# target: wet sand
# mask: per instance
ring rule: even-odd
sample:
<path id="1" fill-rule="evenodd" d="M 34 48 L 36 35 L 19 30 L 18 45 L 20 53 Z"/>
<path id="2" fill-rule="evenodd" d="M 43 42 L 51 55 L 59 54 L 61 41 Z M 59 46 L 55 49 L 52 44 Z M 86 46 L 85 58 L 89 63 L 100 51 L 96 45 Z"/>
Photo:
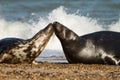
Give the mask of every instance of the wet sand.
<path id="1" fill-rule="evenodd" d="M 0 64 L 0 80 L 120 80 L 120 66 L 108 65 L 89 64 L 74 64 L 60 63 L 56 63 L 44 62 L 42 63 L 37 64 L 39 65 L 23 64 Z"/>

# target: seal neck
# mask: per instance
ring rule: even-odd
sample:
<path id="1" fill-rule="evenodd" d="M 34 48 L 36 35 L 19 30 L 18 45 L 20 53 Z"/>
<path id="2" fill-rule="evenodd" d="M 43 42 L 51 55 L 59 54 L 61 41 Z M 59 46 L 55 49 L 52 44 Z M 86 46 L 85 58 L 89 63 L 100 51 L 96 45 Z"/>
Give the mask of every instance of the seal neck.
<path id="1" fill-rule="evenodd" d="M 41 30 L 36 34 L 29 40 L 29 43 L 32 47 L 32 52 L 39 54 L 40 54 L 40 53 L 45 47 L 53 33 L 53 29 L 52 24 L 49 24 L 48 26 Z"/>

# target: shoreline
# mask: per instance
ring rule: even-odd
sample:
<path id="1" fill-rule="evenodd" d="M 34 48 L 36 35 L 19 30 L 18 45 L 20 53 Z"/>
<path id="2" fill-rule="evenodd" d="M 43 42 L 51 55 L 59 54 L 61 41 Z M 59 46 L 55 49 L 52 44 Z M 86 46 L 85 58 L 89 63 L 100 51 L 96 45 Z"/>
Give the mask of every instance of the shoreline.
<path id="1" fill-rule="evenodd" d="M 120 78 L 120 66 L 112 65 L 93 64 L 75 64 L 59 63 L 54 63 L 46 62 L 42 62 L 37 65 L 25 64 L 0 64 L 0 80 L 19 80 L 17 79 L 22 80 L 102 80 L 100 79 L 105 80 L 119 80 Z"/>

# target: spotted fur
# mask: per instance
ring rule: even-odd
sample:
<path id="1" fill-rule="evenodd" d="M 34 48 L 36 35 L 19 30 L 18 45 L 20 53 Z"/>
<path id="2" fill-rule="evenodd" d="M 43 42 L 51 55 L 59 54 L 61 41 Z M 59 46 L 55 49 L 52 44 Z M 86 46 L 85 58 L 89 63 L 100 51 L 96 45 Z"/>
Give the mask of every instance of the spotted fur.
<path id="1" fill-rule="evenodd" d="M 33 63 L 31 62 L 36 63 L 34 62 L 33 62 L 35 58 L 39 56 L 39 55 L 45 47 L 53 33 L 53 29 L 52 24 L 49 24 L 47 27 L 42 30 L 41 30 L 34 36 L 33 37 L 33 38 L 26 40 L 15 38 L 7 38 L 0 40 L 0 63 Z"/>

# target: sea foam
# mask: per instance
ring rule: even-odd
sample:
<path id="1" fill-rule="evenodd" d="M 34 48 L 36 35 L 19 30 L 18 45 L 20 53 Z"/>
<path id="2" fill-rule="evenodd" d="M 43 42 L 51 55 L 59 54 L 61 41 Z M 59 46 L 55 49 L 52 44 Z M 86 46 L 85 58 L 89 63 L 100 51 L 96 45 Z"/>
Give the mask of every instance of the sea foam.
<path id="1" fill-rule="evenodd" d="M 26 39 L 31 38 L 33 35 L 46 26 L 50 23 L 54 23 L 52 22 L 57 21 L 63 24 L 75 32 L 80 36 L 86 34 L 98 31 L 106 30 L 103 26 L 103 25 L 98 24 L 98 21 L 95 19 L 94 19 L 84 16 L 81 15 L 76 13 L 77 12 L 73 13 L 68 13 L 66 9 L 65 8 L 61 6 L 62 7 L 59 7 L 53 10 L 49 13 L 47 14 L 49 15 L 42 17 L 43 16 L 39 16 L 38 20 L 37 18 L 37 22 L 31 19 L 30 18 L 29 23 L 27 22 L 14 21 L 14 22 L 4 20 L 6 19 L 1 18 L 0 21 L 0 38 L 3 39 L 1 38 L 12 37 L 16 37 Z M 63 51 L 60 43 L 56 36 L 55 37 L 54 33 L 50 40 L 44 51 L 42 52 L 41 56 L 46 56 L 59 55 L 63 55 Z M 108 27 L 107 31 L 108 30 L 113 31 L 118 31 L 119 33 L 120 29 L 119 27 L 120 23 L 120 19 L 119 21 L 113 24 L 111 24 L 105 27 Z M 57 53 L 59 54 L 56 54 Z"/>

